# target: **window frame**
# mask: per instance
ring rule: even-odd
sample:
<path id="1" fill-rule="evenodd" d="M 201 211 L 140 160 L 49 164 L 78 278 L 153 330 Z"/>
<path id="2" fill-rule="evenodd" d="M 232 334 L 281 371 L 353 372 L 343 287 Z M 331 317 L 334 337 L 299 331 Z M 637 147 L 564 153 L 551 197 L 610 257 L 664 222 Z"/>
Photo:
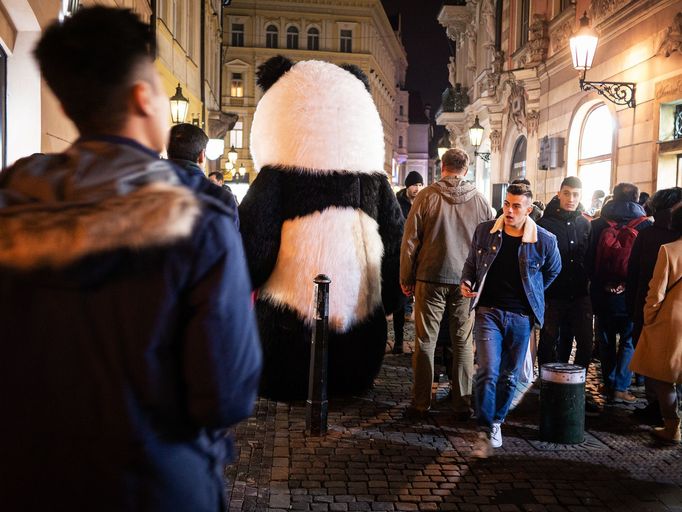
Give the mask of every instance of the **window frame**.
<path id="1" fill-rule="evenodd" d="M 529 40 L 529 36 L 531 13 L 530 15 L 531 8 L 531 4 L 530 0 L 519 0 L 519 7 L 518 12 L 519 16 L 518 25 L 519 34 L 517 39 L 518 43 L 517 48 L 521 48 L 527 44 Z"/>
<path id="2" fill-rule="evenodd" d="M 315 27 L 309 27 L 306 33 L 307 37 L 307 49 L 311 51 L 319 51 L 320 36 L 320 32 L 319 28 Z M 310 45 L 313 40 L 314 44 Z M 315 31 L 315 34 L 310 32 Z"/>
<path id="3" fill-rule="evenodd" d="M 339 34 L 339 51 L 342 53 L 353 53 L 353 29 L 340 29 Z"/>
<path id="4" fill-rule="evenodd" d="M 613 116 L 605 102 L 598 102 L 591 106 L 583 118 L 580 127 L 578 142 L 576 168 L 577 177 L 581 179 L 583 167 L 600 163 L 609 162 L 609 190 L 612 189 L 614 166 L 614 136 L 616 131 L 616 127 L 612 126 L 610 141 L 610 152 L 586 158 L 581 158 L 582 153 L 585 128 L 590 117 L 597 109 L 604 108 L 613 122 Z"/>
<path id="5" fill-rule="evenodd" d="M 244 47 L 244 38 L 245 34 L 244 23 L 231 23 L 231 47 Z M 241 27 L 241 30 L 235 30 L 235 27 Z M 234 36 L 239 36 L 237 38 Z M 237 42 L 234 41 L 237 39 Z"/>
<path id="6" fill-rule="evenodd" d="M 230 97 L 235 98 L 244 98 L 244 77 L 242 71 L 239 72 L 231 72 L 230 79 Z M 242 93 L 240 94 L 234 94 L 235 90 Z"/>
<path id="7" fill-rule="evenodd" d="M 299 49 L 300 30 L 296 26 L 292 25 L 286 28 L 286 48 L 289 49 L 295 50 Z"/>
<path id="8" fill-rule="evenodd" d="M 279 49 L 279 29 L 276 25 L 272 24 L 267 24 L 265 32 L 265 48 Z"/>

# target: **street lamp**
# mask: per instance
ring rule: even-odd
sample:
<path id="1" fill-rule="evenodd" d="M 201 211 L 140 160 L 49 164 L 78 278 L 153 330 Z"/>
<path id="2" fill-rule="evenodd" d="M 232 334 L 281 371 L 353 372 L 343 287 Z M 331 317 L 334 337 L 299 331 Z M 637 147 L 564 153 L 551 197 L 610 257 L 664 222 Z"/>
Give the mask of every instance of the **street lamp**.
<path id="1" fill-rule="evenodd" d="M 221 156 L 224 152 L 224 139 L 209 139 L 205 150 L 206 158 L 210 160 L 215 160 Z"/>
<path id="2" fill-rule="evenodd" d="M 585 91 L 592 90 L 605 97 L 612 102 L 619 105 L 626 105 L 632 108 L 636 107 L 635 98 L 636 84 L 631 82 L 617 82 L 585 81 L 586 71 L 590 69 L 595 55 L 598 41 L 598 35 L 592 27 L 585 11 L 583 16 L 580 20 L 579 30 L 569 39 L 573 66 L 578 71 L 582 71 L 582 76 L 579 80 L 581 90 Z"/>
<path id="3" fill-rule="evenodd" d="M 246 169 L 243 163 L 241 163 L 239 167 L 238 172 L 240 176 L 244 177 L 246 173 Z"/>
<path id="4" fill-rule="evenodd" d="M 230 149 L 227 154 L 228 160 L 233 164 L 235 164 L 237 160 L 238 156 L 238 154 L 233 145 L 232 145 Z"/>
<path id="5" fill-rule="evenodd" d="M 450 143 L 447 131 L 446 131 L 439 141 L 437 149 L 438 155 L 438 160 L 442 160 L 443 155 L 450 149 Z"/>
<path id="6" fill-rule="evenodd" d="M 230 172 L 234 169 L 234 165 L 232 162 L 228 161 L 225 164 L 225 169 L 229 172 Z"/>
<path id="7" fill-rule="evenodd" d="M 470 143 L 474 148 L 474 155 L 479 156 L 486 162 L 490 161 L 490 152 L 478 152 L 477 149 L 481 144 L 484 132 L 484 128 L 480 124 L 478 116 L 476 116 L 474 123 L 468 130 L 469 135 Z"/>
<path id="8" fill-rule="evenodd" d="M 174 124 L 183 123 L 185 120 L 189 106 L 189 102 L 188 98 L 184 97 L 182 93 L 182 88 L 178 82 L 175 95 L 170 98 L 171 119 Z"/>

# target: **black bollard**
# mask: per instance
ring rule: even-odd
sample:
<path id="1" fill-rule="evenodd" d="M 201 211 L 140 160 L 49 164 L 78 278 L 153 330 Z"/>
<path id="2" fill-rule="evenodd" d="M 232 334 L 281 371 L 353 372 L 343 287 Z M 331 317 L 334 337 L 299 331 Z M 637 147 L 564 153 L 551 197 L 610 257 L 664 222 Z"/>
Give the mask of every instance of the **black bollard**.
<path id="1" fill-rule="evenodd" d="M 585 385 L 586 369 L 580 366 L 561 363 L 548 363 L 541 366 L 540 374 L 541 378 L 540 409 L 540 440 L 547 442 L 565 444 L 578 444 L 584 442 L 585 404 Z"/>
<path id="2" fill-rule="evenodd" d="M 328 329 L 329 301 L 329 286 L 331 281 L 326 275 L 320 274 L 313 279 L 316 285 L 315 300 L 315 322 L 311 342 L 311 348 L 308 397 L 306 411 L 306 430 L 309 435 L 320 436 L 327 432 L 328 403 L 327 396 Z"/>

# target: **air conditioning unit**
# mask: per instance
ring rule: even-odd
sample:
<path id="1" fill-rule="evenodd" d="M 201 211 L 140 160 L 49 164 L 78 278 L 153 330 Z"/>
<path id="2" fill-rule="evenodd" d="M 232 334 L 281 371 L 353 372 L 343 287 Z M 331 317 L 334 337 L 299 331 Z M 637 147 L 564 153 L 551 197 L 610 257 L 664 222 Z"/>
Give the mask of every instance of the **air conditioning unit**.
<path id="1" fill-rule="evenodd" d="M 538 162 L 539 169 L 547 170 L 564 166 L 564 137 L 551 137 L 545 136 L 540 141 L 540 150 Z"/>

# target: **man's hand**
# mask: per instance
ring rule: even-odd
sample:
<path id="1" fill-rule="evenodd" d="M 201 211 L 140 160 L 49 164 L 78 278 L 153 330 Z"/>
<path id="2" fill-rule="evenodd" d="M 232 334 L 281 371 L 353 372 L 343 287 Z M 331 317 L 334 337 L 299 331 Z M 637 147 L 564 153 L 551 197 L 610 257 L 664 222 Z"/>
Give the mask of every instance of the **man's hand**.
<path id="1" fill-rule="evenodd" d="M 410 285 L 407 285 L 401 284 L 401 288 L 404 295 L 410 297 L 414 295 L 415 286 L 414 284 Z"/>
<path id="2" fill-rule="evenodd" d="M 472 291 L 470 285 L 466 283 L 461 283 L 460 286 L 460 291 L 463 297 L 468 298 L 472 298 L 477 297 L 478 293 Z"/>

